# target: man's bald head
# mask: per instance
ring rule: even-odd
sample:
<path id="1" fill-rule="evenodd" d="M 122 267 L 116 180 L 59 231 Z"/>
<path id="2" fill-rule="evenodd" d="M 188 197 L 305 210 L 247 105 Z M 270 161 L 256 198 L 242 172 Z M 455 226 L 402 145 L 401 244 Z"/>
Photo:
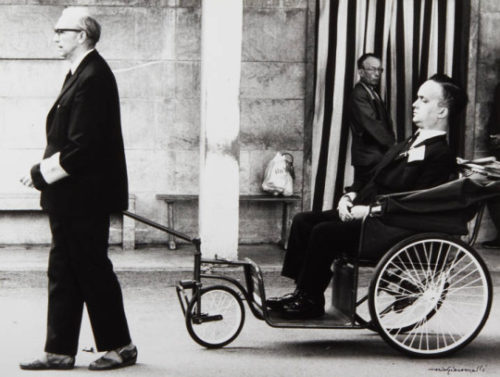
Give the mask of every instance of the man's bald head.
<path id="1" fill-rule="evenodd" d="M 87 37 L 87 43 L 89 47 L 93 48 L 100 39 L 101 30 L 101 26 L 85 7 L 69 7 L 64 9 L 54 29 L 79 29 L 84 31 Z"/>

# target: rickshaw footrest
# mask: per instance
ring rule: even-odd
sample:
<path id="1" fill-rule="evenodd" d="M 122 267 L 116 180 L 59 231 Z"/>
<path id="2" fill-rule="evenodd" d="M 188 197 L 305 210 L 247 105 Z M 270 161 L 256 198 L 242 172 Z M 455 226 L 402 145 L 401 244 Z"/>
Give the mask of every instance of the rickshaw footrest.
<path id="1" fill-rule="evenodd" d="M 196 287 L 198 283 L 194 280 L 181 280 L 177 283 L 184 289 L 189 289 L 194 288 Z"/>

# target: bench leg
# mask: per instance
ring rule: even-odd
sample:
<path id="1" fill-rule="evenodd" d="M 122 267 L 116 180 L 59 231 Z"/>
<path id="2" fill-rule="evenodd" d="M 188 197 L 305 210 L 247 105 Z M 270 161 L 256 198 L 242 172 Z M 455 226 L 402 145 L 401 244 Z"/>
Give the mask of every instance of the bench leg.
<path id="1" fill-rule="evenodd" d="M 281 238 L 279 242 L 279 243 L 285 250 L 287 249 L 288 235 L 289 214 L 290 210 L 290 203 L 283 202 L 282 205 L 282 217 Z"/>
<path id="2" fill-rule="evenodd" d="M 169 228 L 174 229 L 175 225 L 174 210 L 174 202 L 167 202 L 167 223 Z M 175 236 L 174 236 L 170 234 L 168 236 L 168 248 L 171 250 L 175 250 L 176 248 Z"/>

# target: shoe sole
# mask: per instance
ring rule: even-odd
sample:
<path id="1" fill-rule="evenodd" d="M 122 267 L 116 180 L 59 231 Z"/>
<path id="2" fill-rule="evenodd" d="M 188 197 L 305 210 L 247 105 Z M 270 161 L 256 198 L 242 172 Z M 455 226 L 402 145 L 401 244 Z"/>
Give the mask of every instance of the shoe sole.
<path id="1" fill-rule="evenodd" d="M 92 367 L 92 365 L 89 365 L 88 369 L 91 370 L 96 371 L 109 370 L 118 369 L 134 365 L 135 363 L 136 365 L 137 357 L 138 356 L 136 356 L 131 359 L 123 362 L 121 363 L 115 364 L 108 367 L 101 368 L 99 367 Z"/>
<path id="2" fill-rule="evenodd" d="M 74 365 L 36 365 L 38 366 L 32 365 L 25 365 L 27 366 L 20 365 L 20 369 L 25 370 L 69 370 L 74 369 Z"/>

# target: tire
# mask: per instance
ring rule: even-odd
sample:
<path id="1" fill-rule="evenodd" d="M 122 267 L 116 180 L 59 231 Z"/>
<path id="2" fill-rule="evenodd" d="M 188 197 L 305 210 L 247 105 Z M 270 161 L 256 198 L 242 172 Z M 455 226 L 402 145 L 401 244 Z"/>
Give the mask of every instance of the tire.
<path id="1" fill-rule="evenodd" d="M 197 314 L 198 301 L 194 295 L 187 306 L 186 315 L 186 326 L 189 333 L 193 340 L 199 344 L 207 348 L 220 348 L 232 342 L 240 334 L 245 318 L 245 313 L 242 300 L 234 290 L 226 286 L 218 285 L 206 288 L 202 288 L 200 292 L 201 314 Z"/>
<path id="2" fill-rule="evenodd" d="M 369 296 L 369 306 L 371 317 L 385 341 L 398 350 L 412 356 L 435 357 L 448 355 L 464 347 L 476 337 L 486 322 L 491 308 L 492 296 L 492 285 L 489 273 L 483 261 L 474 249 L 457 239 L 443 234 L 420 234 L 404 240 L 389 250 L 378 264 L 370 285 Z"/>

